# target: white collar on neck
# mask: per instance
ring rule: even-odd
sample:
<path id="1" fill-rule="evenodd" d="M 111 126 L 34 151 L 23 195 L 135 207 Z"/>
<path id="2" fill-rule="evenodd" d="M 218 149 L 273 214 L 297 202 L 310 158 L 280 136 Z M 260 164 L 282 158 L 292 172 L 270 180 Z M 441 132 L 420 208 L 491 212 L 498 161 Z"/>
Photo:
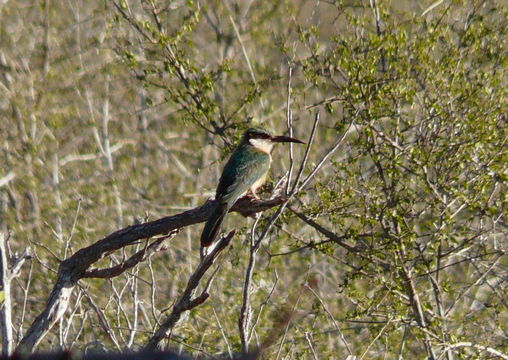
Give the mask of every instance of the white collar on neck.
<path id="1" fill-rule="evenodd" d="M 249 141 L 251 145 L 255 147 L 257 149 L 268 154 L 270 154 L 274 144 L 268 140 L 262 139 L 250 139 Z"/>

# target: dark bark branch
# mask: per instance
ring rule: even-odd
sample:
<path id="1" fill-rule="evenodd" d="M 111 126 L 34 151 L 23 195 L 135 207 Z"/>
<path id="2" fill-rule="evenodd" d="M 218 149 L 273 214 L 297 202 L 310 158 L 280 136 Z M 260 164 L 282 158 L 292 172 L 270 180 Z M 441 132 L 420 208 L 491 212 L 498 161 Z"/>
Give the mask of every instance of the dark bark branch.
<path id="1" fill-rule="evenodd" d="M 169 336 L 172 330 L 178 322 L 184 312 L 188 311 L 201 304 L 209 297 L 208 293 L 204 292 L 197 297 L 193 298 L 194 294 L 204 275 L 214 262 L 220 253 L 227 247 L 235 232 L 233 229 L 227 236 L 221 238 L 209 254 L 204 257 L 188 281 L 187 286 L 184 292 L 174 305 L 170 314 L 148 342 L 144 350 L 151 351 L 161 349 L 163 339 Z"/>
<path id="2" fill-rule="evenodd" d="M 292 207 L 288 206 L 287 208 L 303 221 L 312 227 L 320 233 L 326 236 L 331 241 L 336 243 L 347 250 L 351 252 L 355 252 L 355 253 L 363 251 L 365 247 L 359 246 L 353 246 L 344 241 L 350 236 L 342 235 L 344 236 L 339 236 L 331 231 L 325 228 L 303 214 L 293 209 Z M 365 234 L 365 236 L 369 236 L 371 234 Z"/>
<path id="3" fill-rule="evenodd" d="M 112 252 L 132 244 L 137 240 L 150 238 L 159 235 L 166 235 L 183 227 L 206 221 L 215 208 L 216 204 L 215 200 L 208 200 L 203 205 L 176 215 L 166 217 L 153 221 L 141 224 L 132 225 L 117 231 L 89 246 L 81 249 L 60 264 L 55 285 L 50 295 L 45 308 L 34 321 L 17 347 L 17 351 L 28 353 L 32 352 L 47 333 L 66 311 L 72 293 L 79 280 L 86 277 L 109 277 L 116 276 L 145 259 L 147 255 L 141 252 L 134 255 L 124 263 L 116 267 L 99 270 L 88 270 L 92 265 Z M 242 214 L 246 216 L 269 209 L 281 204 L 286 200 L 282 197 L 277 197 L 266 201 L 245 197 L 238 200 L 231 210 Z M 152 246 L 151 251 L 155 251 L 157 244 Z"/>
<path id="4" fill-rule="evenodd" d="M 392 269 L 392 265 L 381 259 L 373 255 L 368 255 L 366 252 L 366 245 L 362 244 L 359 244 L 355 246 L 348 244 L 345 240 L 352 237 L 348 235 L 344 235 L 340 236 L 329 230 L 325 228 L 308 217 L 302 213 L 299 212 L 288 206 L 288 209 L 292 212 L 299 218 L 306 223 L 325 236 L 331 241 L 337 244 L 350 252 L 355 253 L 360 257 L 367 260 L 371 261 L 389 271 Z M 373 236 L 373 233 L 356 234 L 355 237 L 358 238 L 362 238 L 369 237 Z"/>
<path id="5" fill-rule="evenodd" d="M 95 269 L 87 271 L 83 274 L 83 278 L 110 278 L 115 277 L 121 274 L 127 270 L 132 268 L 152 254 L 160 250 L 163 245 L 163 241 L 167 239 L 172 237 L 178 233 L 178 228 L 166 236 L 158 238 L 152 243 L 144 248 L 133 255 L 128 259 L 120 264 L 115 266 L 103 269 Z"/>

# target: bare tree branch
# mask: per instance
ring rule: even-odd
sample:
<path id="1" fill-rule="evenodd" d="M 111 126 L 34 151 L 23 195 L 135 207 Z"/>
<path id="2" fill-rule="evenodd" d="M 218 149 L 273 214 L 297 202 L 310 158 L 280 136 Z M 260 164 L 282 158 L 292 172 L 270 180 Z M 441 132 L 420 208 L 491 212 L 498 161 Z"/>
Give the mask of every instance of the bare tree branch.
<path id="1" fill-rule="evenodd" d="M 0 314 L 0 329 L 2 340 L 2 356 L 9 356 L 12 351 L 13 344 L 12 327 L 11 304 L 10 284 L 11 278 L 11 274 L 8 265 L 8 261 L 6 241 L 4 234 L 0 231 L 0 307 L 1 305 Z"/>
<path id="2" fill-rule="evenodd" d="M 118 275 L 146 258 L 148 253 L 138 252 L 118 267 L 99 270 L 88 270 L 92 265 L 112 252 L 132 244 L 137 240 L 144 239 L 163 234 L 168 234 L 183 227 L 206 221 L 215 207 L 215 200 L 209 200 L 200 206 L 176 215 L 166 217 L 153 221 L 129 226 L 113 233 L 91 245 L 81 249 L 60 264 L 57 275 L 56 283 L 50 295 L 45 308 L 32 324 L 18 345 L 17 350 L 24 352 L 32 352 L 47 333 L 66 311 L 72 292 L 80 279 L 88 277 L 109 277 Z M 238 200 L 230 211 L 239 212 L 245 216 L 266 210 L 281 204 L 286 200 L 282 197 L 277 197 L 266 201 L 245 197 Z M 158 245 L 154 245 L 149 249 L 152 253 Z"/>
<path id="3" fill-rule="evenodd" d="M 145 260 L 147 257 L 161 249 L 163 245 L 163 241 L 167 239 L 172 237 L 178 233 L 178 229 L 171 231 L 167 236 L 165 236 L 158 238 L 152 243 L 141 250 L 137 252 L 128 259 L 120 264 L 109 268 L 101 269 L 95 269 L 85 272 L 82 278 L 110 278 L 115 277 L 121 274 L 127 270 L 134 267 L 139 263 Z"/>
<path id="4" fill-rule="evenodd" d="M 0 234 L 0 331 L 2 343 L 2 356 L 8 356 L 12 353 L 14 345 L 13 335 L 11 289 L 11 281 L 18 276 L 22 266 L 26 260 L 32 258 L 31 249 L 27 248 L 21 255 L 13 259 L 10 258 L 9 252 L 7 244 L 7 239 L 2 231 Z M 9 264 L 12 261 L 13 264 L 10 268 Z"/>
<path id="5" fill-rule="evenodd" d="M 161 343 L 164 338 L 168 337 L 173 329 L 180 319 L 183 313 L 190 310 L 203 303 L 209 296 L 206 288 L 199 296 L 193 298 L 194 293 L 199 285 L 201 280 L 207 271 L 211 266 L 222 251 L 227 247 L 235 232 L 233 229 L 229 234 L 219 240 L 210 253 L 203 258 L 189 279 L 186 289 L 182 295 L 174 305 L 170 315 L 166 318 L 160 327 L 148 342 L 144 350 L 154 350 L 159 349 L 163 346 Z"/>
<path id="6" fill-rule="evenodd" d="M 491 347 L 482 345 L 471 342 L 457 342 L 459 343 L 451 344 L 447 345 L 445 350 L 443 354 L 447 353 L 448 350 L 451 350 L 461 348 L 473 348 L 477 350 L 486 352 L 494 356 L 498 357 L 502 359 L 508 360 L 508 355 Z M 437 359 L 438 360 L 442 358 L 442 356 Z"/>

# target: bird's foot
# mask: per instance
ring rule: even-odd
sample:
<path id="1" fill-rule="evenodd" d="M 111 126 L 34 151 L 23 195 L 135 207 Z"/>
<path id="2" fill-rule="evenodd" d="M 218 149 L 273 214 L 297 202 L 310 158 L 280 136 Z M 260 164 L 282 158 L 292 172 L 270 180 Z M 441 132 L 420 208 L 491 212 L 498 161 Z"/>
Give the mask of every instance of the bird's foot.
<path id="1" fill-rule="evenodd" d="M 262 199 L 256 194 L 256 193 L 251 190 L 250 189 L 244 197 L 245 198 L 247 198 L 249 200 L 258 200 L 258 201 Z"/>
<path id="2" fill-rule="evenodd" d="M 237 203 L 237 204 L 241 205 L 239 207 L 238 212 L 240 212 L 242 216 L 247 217 L 255 218 L 255 216 L 257 212 L 250 209 L 252 206 L 261 201 L 261 199 L 254 194 L 253 194 L 249 192 L 241 198 L 240 198 Z"/>

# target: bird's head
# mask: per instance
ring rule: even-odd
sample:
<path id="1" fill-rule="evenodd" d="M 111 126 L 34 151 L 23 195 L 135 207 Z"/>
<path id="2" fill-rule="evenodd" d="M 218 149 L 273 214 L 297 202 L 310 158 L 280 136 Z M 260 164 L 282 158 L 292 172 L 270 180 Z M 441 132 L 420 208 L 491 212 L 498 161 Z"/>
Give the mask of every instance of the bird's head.
<path id="1" fill-rule="evenodd" d="M 285 142 L 291 142 L 304 144 L 304 142 L 298 139 L 286 136 L 275 136 L 271 134 L 266 129 L 260 127 L 250 128 L 244 132 L 242 141 L 248 143 L 258 149 L 269 154 L 276 143 Z"/>

